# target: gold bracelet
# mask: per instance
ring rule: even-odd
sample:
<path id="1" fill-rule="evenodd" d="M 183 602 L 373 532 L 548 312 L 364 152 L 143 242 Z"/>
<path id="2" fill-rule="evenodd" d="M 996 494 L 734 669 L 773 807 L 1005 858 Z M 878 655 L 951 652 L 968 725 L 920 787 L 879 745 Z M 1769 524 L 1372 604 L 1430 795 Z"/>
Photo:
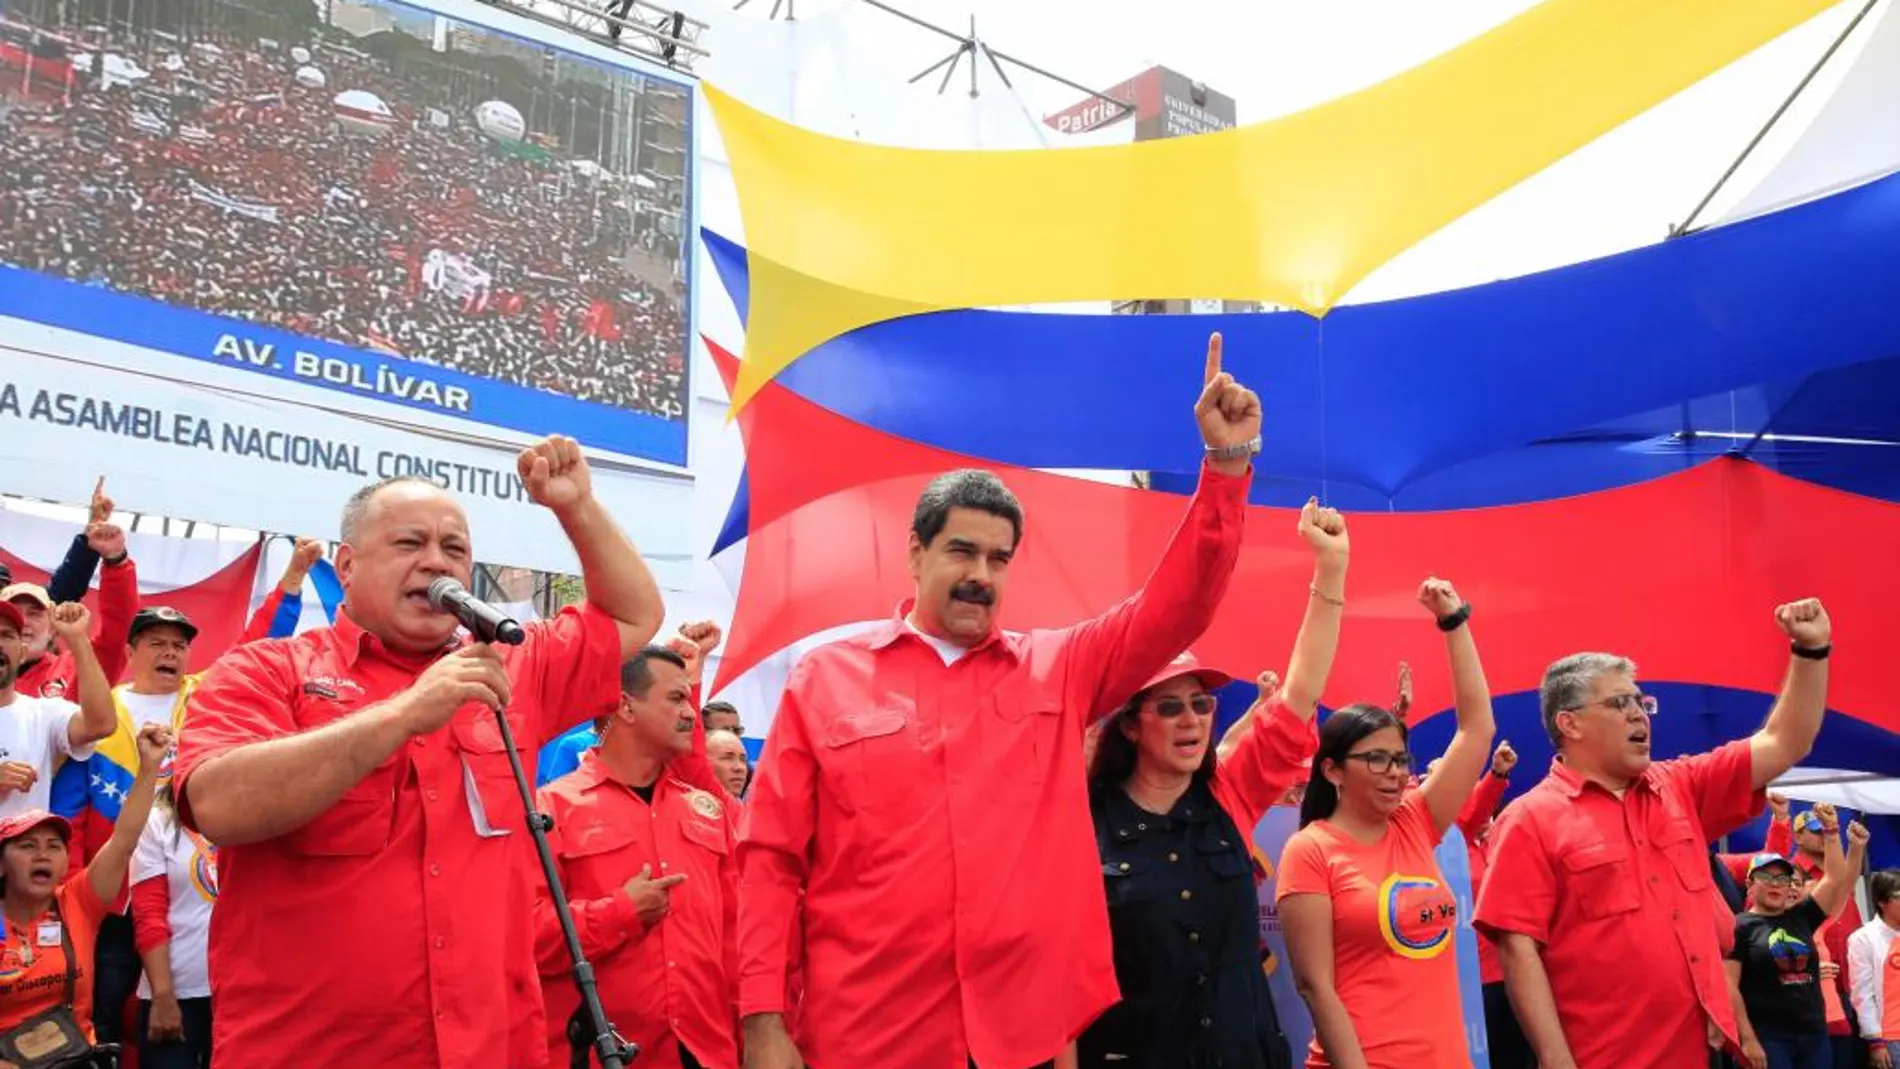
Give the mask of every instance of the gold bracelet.
<path id="1" fill-rule="evenodd" d="M 1309 583 L 1309 591 L 1310 595 L 1330 604 L 1343 608 L 1347 604 L 1343 598 L 1331 596 L 1320 590 L 1316 583 Z"/>

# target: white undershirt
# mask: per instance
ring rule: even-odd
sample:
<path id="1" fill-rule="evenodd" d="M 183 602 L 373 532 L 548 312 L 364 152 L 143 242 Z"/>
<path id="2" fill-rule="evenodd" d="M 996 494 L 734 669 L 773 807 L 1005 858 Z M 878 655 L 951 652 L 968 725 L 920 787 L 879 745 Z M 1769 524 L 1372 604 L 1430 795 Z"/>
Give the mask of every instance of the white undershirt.
<path id="1" fill-rule="evenodd" d="M 968 649 L 955 643 L 923 632 L 907 616 L 904 623 L 914 633 L 936 651 L 946 666 L 950 666 L 967 654 Z"/>

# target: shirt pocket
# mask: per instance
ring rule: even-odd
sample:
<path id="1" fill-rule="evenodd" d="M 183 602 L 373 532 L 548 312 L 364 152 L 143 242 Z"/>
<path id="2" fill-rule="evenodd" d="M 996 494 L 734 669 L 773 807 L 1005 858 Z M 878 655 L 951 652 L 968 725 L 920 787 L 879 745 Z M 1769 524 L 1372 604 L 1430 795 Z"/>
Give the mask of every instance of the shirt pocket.
<path id="1" fill-rule="evenodd" d="M 636 830 L 623 820 L 615 821 L 598 815 L 588 822 L 562 830 L 559 853 L 569 894 L 578 897 L 599 897 L 616 893 L 638 873 L 641 859 L 635 857 L 639 840 Z"/>
<path id="2" fill-rule="evenodd" d="M 1694 825 L 1686 819 L 1678 817 L 1668 821 L 1654 833 L 1655 844 L 1667 859 L 1684 889 L 1691 892 L 1706 892 L 1712 884 L 1709 855 L 1704 844 L 1697 839 Z"/>
<path id="3" fill-rule="evenodd" d="M 888 809 L 901 803 L 909 794 L 921 765 L 916 730 L 904 708 L 885 706 L 861 712 L 847 713 L 825 726 L 822 742 L 834 759 L 827 763 L 840 798 L 846 808 L 855 811 Z"/>
<path id="4" fill-rule="evenodd" d="M 321 858 L 365 857 L 380 852 L 390 841 L 395 810 L 396 758 L 392 756 L 344 794 L 330 807 L 305 824 L 285 835 L 285 846 L 293 854 Z"/>
<path id="5" fill-rule="evenodd" d="M 681 836 L 687 842 L 716 854 L 722 858 L 729 853 L 729 846 L 723 829 L 695 819 L 683 819 L 679 825 Z"/>
<path id="6" fill-rule="evenodd" d="M 1640 892 L 1634 882 L 1630 852 L 1626 845 L 1597 842 L 1574 847 L 1560 854 L 1560 862 L 1567 876 L 1567 886 L 1585 920 L 1598 920 L 1636 911 L 1641 905 Z"/>
<path id="7" fill-rule="evenodd" d="M 1195 838 L 1195 848 L 1205 866 L 1219 880 L 1235 879 L 1253 874 L 1251 860 L 1235 843 L 1229 835 L 1213 829 L 1201 831 Z"/>
<path id="8" fill-rule="evenodd" d="M 986 760 L 992 768 L 1009 770 L 1000 782 L 1040 787 L 1048 778 L 1056 759 L 1063 708 L 1057 699 L 1045 697 L 1002 694 L 990 698 L 984 743 Z"/>
<path id="9" fill-rule="evenodd" d="M 1154 870 L 1151 862 L 1145 859 L 1130 858 L 1105 861 L 1102 866 L 1107 902 L 1110 909 L 1150 902 L 1156 897 L 1158 874 Z"/>
<path id="10" fill-rule="evenodd" d="M 525 811 L 507 750 L 491 711 L 485 708 L 475 717 L 458 718 L 452 729 L 452 737 L 479 799 L 487 826 L 497 832 L 515 832 L 525 829 Z M 510 728 L 520 743 L 519 725 L 511 721 Z"/>

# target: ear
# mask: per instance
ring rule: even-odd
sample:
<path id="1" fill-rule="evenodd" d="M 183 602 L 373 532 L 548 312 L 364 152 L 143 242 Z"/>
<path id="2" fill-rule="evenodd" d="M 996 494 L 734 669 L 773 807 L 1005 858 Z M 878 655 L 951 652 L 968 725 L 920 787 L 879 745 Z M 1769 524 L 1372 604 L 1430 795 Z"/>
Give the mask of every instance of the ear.
<path id="1" fill-rule="evenodd" d="M 1330 759 L 1323 759 L 1321 767 L 1323 777 L 1336 788 L 1340 787 L 1343 783 L 1344 771 L 1340 764 Z"/>
<path id="2" fill-rule="evenodd" d="M 353 572 L 354 547 L 345 542 L 338 545 L 335 556 L 334 565 L 341 586 L 347 591 L 350 586 Z"/>
<path id="3" fill-rule="evenodd" d="M 1564 738 L 1574 740 L 1581 739 L 1582 733 L 1577 717 L 1573 713 L 1566 711 L 1557 713 L 1556 723 L 1559 732 Z"/>
<path id="4" fill-rule="evenodd" d="M 1132 743 L 1138 742 L 1139 734 L 1139 725 L 1135 717 L 1116 717 L 1116 727 L 1126 739 Z"/>
<path id="5" fill-rule="evenodd" d="M 921 574 L 923 556 L 927 548 L 915 531 L 911 531 L 908 536 L 908 565 L 910 574 L 914 580 L 920 578 Z"/>

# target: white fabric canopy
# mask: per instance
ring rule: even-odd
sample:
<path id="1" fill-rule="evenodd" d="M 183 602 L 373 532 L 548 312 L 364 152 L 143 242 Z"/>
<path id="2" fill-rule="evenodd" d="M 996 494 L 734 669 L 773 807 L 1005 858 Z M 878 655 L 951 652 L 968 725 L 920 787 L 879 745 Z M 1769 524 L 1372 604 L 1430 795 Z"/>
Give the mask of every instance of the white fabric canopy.
<path id="1" fill-rule="evenodd" d="M 1900 168 L 1900 3 L 1889 0 L 1884 10 L 1870 16 L 1874 24 L 1857 27 L 1856 35 L 1866 35 L 1862 49 L 1823 106 L 1785 154 L 1747 195 L 1728 213 L 1724 221 L 1733 222 L 1772 212 L 1858 185 Z M 1833 62 L 1849 59 L 1846 47 Z"/>
<path id="2" fill-rule="evenodd" d="M 1900 779 L 1847 770 L 1799 767 L 1776 780 L 1772 788 L 1792 799 L 1809 803 L 1823 802 L 1873 815 L 1900 815 Z"/>

